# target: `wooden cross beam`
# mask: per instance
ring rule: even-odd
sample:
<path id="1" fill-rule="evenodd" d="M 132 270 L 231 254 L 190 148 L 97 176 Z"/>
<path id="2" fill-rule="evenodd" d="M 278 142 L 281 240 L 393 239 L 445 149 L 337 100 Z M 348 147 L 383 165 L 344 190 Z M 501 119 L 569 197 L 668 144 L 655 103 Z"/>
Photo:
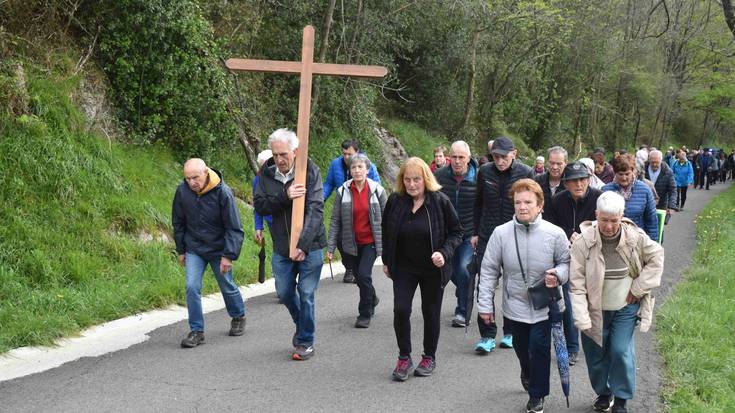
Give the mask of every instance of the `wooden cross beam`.
<path id="1" fill-rule="evenodd" d="M 281 73 L 300 74 L 300 87 L 297 128 L 296 132 L 299 140 L 299 151 L 295 161 L 295 171 L 294 184 L 306 184 L 306 171 L 308 156 L 309 130 L 311 103 L 312 75 L 345 76 L 367 78 L 381 78 L 387 75 L 387 68 L 380 66 L 371 66 L 317 63 L 313 63 L 314 45 L 314 27 L 309 25 L 303 29 L 302 53 L 301 62 L 287 61 L 237 59 L 233 58 L 226 61 L 226 65 L 230 70 Z M 300 197 L 293 201 L 290 246 L 290 256 L 294 256 L 297 243 L 303 228 L 305 197 Z"/>

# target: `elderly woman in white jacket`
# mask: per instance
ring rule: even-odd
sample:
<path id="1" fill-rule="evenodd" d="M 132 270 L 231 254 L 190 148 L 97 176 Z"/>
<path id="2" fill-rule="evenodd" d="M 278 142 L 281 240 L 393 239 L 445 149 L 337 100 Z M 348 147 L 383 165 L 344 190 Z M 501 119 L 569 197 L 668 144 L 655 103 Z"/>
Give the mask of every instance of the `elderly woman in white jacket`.
<path id="1" fill-rule="evenodd" d="M 543 412 L 544 399 L 549 393 L 549 384 L 551 357 L 551 329 L 548 305 L 552 296 L 561 297 L 561 285 L 568 280 L 570 256 L 567 238 L 562 229 L 542 219 L 541 213 L 544 200 L 542 188 L 532 179 L 522 179 L 513 184 L 510 192 L 515 210 L 514 219 L 496 228 L 490 238 L 481 265 L 478 299 L 478 311 L 483 322 L 490 323 L 495 320 L 494 294 L 501 275 L 503 276 L 503 315 L 513 321 L 514 348 L 520 363 L 522 385 L 530 396 L 526 408 L 528 412 Z M 545 305 L 539 305 L 538 294 L 532 292 L 529 288 L 541 293 L 542 302 L 545 294 Z M 563 300 L 559 300 L 559 306 L 564 309 Z"/>

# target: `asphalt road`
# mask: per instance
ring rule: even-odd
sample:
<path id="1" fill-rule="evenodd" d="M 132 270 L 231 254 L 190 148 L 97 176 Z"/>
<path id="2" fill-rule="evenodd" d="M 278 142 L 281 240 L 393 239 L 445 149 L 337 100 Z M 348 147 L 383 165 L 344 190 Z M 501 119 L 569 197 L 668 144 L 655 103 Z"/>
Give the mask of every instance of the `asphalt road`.
<path id="1" fill-rule="evenodd" d="M 184 321 L 152 331 L 149 341 L 104 356 L 81 359 L 48 371 L 0 383 L 0 412 L 70 411 L 77 412 L 119 411 L 124 412 L 212 411 L 307 412 L 335 411 L 344 412 L 400 411 L 405 412 L 524 412 L 527 399 L 519 380 L 520 370 L 513 350 L 497 349 L 488 356 L 477 356 L 472 348 L 479 335 L 474 324 L 466 336 L 464 330 L 450 327 L 455 301 L 453 284 L 447 286 L 442 315 L 443 323 L 434 377 L 425 378 L 413 377 L 404 383 L 394 382 L 389 378 L 398 353 L 392 326 L 392 294 L 390 282 L 376 266 L 373 276 L 381 300 L 370 328 L 362 331 L 352 328 L 357 312 L 358 287 L 335 280 L 323 280 L 317 293 L 317 338 L 315 355 L 311 360 L 300 362 L 290 360 L 291 340 L 294 328 L 287 311 L 272 294 L 248 299 L 246 335 L 239 337 L 228 337 L 229 318 L 224 310 L 207 314 L 206 344 L 193 349 L 181 349 L 178 344 L 189 328 Z M 695 242 L 693 220 L 710 197 L 731 185 L 719 184 L 709 191 L 690 190 L 686 210 L 675 215 L 665 230 L 666 266 L 663 286 L 658 292 L 659 304 L 688 265 Z M 661 363 L 655 349 L 654 333 L 637 334 L 638 388 L 636 397 L 629 405 L 632 412 L 651 412 L 660 411 Z M 584 359 L 580 356 L 580 363 L 573 367 L 569 410 L 562 397 L 557 372 L 552 365 L 551 395 L 547 399 L 546 412 L 589 412 L 594 393 L 589 386 Z M 414 362 L 420 358 L 422 334 L 418 293 L 414 302 L 413 326 Z"/>

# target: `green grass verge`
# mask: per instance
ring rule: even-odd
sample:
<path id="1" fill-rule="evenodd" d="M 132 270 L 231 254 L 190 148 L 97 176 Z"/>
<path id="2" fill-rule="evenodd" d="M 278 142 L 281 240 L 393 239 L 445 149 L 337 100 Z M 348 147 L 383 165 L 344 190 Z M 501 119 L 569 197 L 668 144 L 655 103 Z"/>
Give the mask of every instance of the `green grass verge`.
<path id="1" fill-rule="evenodd" d="M 176 262 L 170 223 L 171 202 L 175 188 L 181 180 L 181 165 L 167 149 L 155 145 L 142 147 L 118 144 L 89 133 L 84 118 L 71 99 L 79 80 L 64 73 L 48 73 L 28 68 L 28 86 L 33 115 L 16 116 L 0 111 L 0 168 L 4 173 L 0 195 L 0 345 L 0 352 L 22 346 L 52 343 L 56 338 L 71 335 L 89 326 L 172 303 L 185 304 L 183 269 Z M 234 277 L 239 284 L 253 282 L 257 276 L 257 251 L 254 243 L 252 209 L 243 202 L 241 209 L 246 238 L 240 259 L 234 264 Z M 234 187 L 249 191 L 245 175 L 231 168 L 227 180 Z M 209 272 L 205 277 L 203 293 L 218 291 L 214 279 Z"/>
<path id="2" fill-rule="evenodd" d="M 430 164 L 433 160 L 433 149 L 439 145 L 443 145 L 449 149 L 450 143 L 446 137 L 432 134 L 414 123 L 394 118 L 381 119 L 387 130 L 400 141 L 409 156 L 416 156 L 421 158 Z"/>
<path id="3" fill-rule="evenodd" d="M 660 350 L 666 365 L 666 382 L 663 395 L 667 411 L 679 413 L 690 412 L 735 412 L 735 327 L 735 187 L 713 199 L 697 219 L 697 246 L 692 263 L 684 278 L 659 312 L 657 334 Z"/>

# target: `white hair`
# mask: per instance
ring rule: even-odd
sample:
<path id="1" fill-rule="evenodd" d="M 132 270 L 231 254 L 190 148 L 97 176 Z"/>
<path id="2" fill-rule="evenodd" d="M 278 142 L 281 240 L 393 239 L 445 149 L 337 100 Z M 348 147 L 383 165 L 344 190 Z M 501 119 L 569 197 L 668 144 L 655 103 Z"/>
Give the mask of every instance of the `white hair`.
<path id="1" fill-rule="evenodd" d="M 456 147 L 461 148 L 465 150 L 470 157 L 471 155 L 471 151 L 469 146 L 466 142 L 462 140 L 454 141 L 451 145 L 450 153 L 454 152 L 455 148 Z"/>
<path id="2" fill-rule="evenodd" d="M 272 142 L 284 142 L 288 144 L 290 149 L 293 150 L 297 149 L 299 145 L 299 141 L 297 135 L 292 131 L 286 128 L 282 128 L 275 131 L 269 136 L 268 141 L 268 147 L 272 150 Z"/>
<path id="3" fill-rule="evenodd" d="M 592 159 L 588 158 L 580 158 L 578 161 L 585 165 L 591 173 L 594 173 L 594 162 Z"/>
<path id="4" fill-rule="evenodd" d="M 257 160 L 258 164 L 262 166 L 268 159 L 272 158 L 272 151 L 269 149 L 268 149 L 261 151 L 257 156 Z"/>
<path id="5" fill-rule="evenodd" d="M 599 212 L 618 215 L 623 215 L 625 208 L 625 200 L 620 194 L 611 191 L 607 191 L 602 193 L 598 198 L 596 206 L 597 206 L 597 211 Z"/>
<path id="6" fill-rule="evenodd" d="M 537 156 L 536 158 L 536 162 L 540 162 L 543 163 L 545 162 L 545 158 L 542 156 Z"/>
<path id="7" fill-rule="evenodd" d="M 662 152 L 656 149 L 651 151 L 650 151 L 648 155 L 648 159 L 650 160 L 651 156 L 655 154 L 662 158 L 663 156 Z"/>
<path id="8" fill-rule="evenodd" d="M 548 152 L 549 158 L 552 153 L 561 153 L 564 157 L 565 162 L 568 158 L 568 153 L 563 147 L 559 146 L 554 146 L 548 149 Z"/>

